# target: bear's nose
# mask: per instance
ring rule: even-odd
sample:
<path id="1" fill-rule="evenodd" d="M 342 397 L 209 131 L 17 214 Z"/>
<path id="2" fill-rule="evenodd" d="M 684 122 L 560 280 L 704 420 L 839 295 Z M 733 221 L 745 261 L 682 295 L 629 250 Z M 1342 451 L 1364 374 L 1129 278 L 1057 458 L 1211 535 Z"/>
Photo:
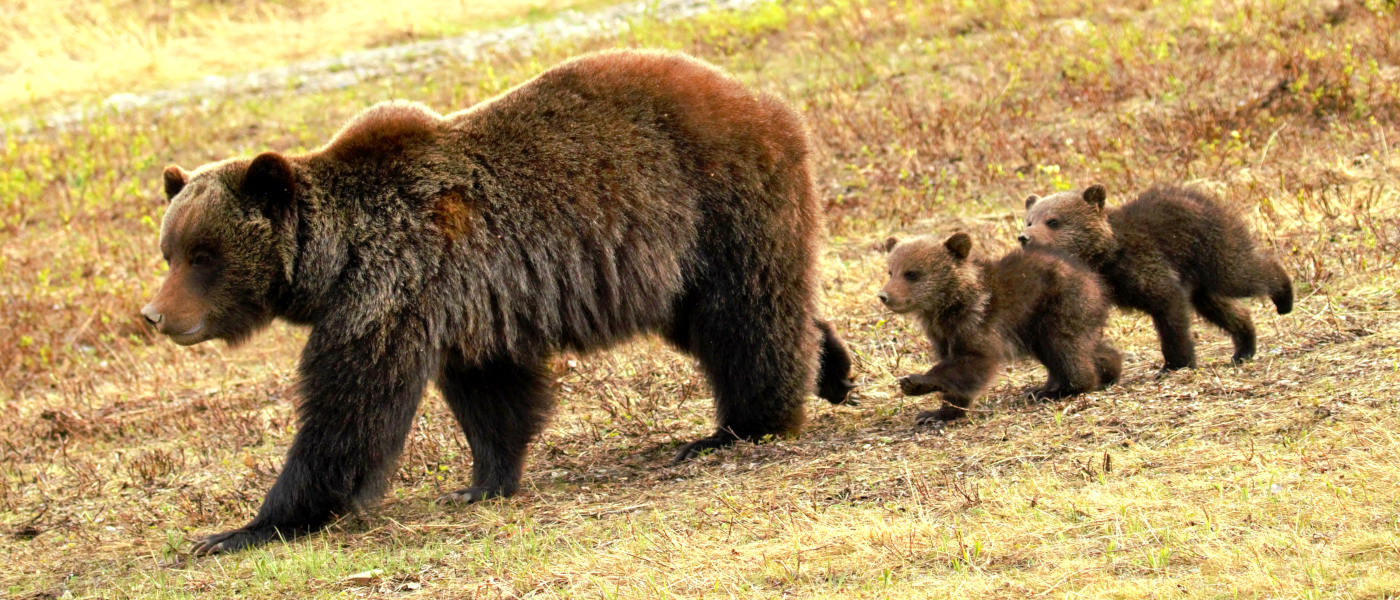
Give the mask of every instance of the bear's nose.
<path id="1" fill-rule="evenodd" d="M 884 304 L 889 304 L 889 297 L 887 293 L 882 291 L 878 295 L 879 300 Z"/>
<path id="2" fill-rule="evenodd" d="M 163 320 L 163 315 L 156 310 L 152 304 L 147 304 L 140 312 L 148 323 L 153 326 L 158 326 Z"/>
<path id="3" fill-rule="evenodd" d="M 1025 246 L 1031 239 L 1024 233 L 1019 235 L 1017 239 L 1022 246 Z"/>

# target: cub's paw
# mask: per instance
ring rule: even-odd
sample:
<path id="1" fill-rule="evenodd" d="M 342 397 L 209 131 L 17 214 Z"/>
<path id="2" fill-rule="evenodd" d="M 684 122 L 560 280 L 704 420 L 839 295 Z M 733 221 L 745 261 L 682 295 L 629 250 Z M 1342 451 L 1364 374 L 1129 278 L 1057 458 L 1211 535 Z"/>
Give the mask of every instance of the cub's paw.
<path id="1" fill-rule="evenodd" d="M 1252 350 L 1248 352 L 1238 352 L 1234 354 L 1231 361 L 1233 365 L 1238 366 L 1250 361 L 1254 358 L 1255 354 Z"/>
<path id="2" fill-rule="evenodd" d="M 943 427 L 946 422 L 958 419 L 966 415 L 966 411 L 961 408 L 950 405 L 944 405 L 938 409 L 929 411 L 923 411 L 916 415 L 915 420 L 916 426 L 923 427 L 935 427 L 939 428 Z"/>
<path id="3" fill-rule="evenodd" d="M 282 537 L 276 528 L 270 527 L 243 528 L 209 536 L 197 541 L 192 548 L 192 554 L 199 556 L 229 553 L 264 544 Z"/>
<path id="4" fill-rule="evenodd" d="M 514 491 L 502 489 L 498 487 L 480 486 L 474 486 L 447 493 L 438 497 L 437 503 L 464 505 L 485 500 L 509 496 Z"/>
<path id="5" fill-rule="evenodd" d="M 1046 401 L 1057 400 L 1083 393 L 1081 391 L 1057 386 L 1055 387 L 1046 386 L 1033 388 L 1028 392 L 1032 401 Z"/>
<path id="6" fill-rule="evenodd" d="M 1195 367 L 1194 362 L 1190 364 L 1180 365 L 1164 365 L 1158 370 L 1155 376 L 1156 379 L 1161 379 L 1169 375 L 1174 372 L 1185 369 L 1193 368 Z"/>
<path id="7" fill-rule="evenodd" d="M 899 386 L 902 394 L 906 396 L 914 396 L 925 395 L 933 392 L 938 391 L 938 386 L 931 381 L 927 376 L 918 374 L 901 377 L 898 381 Z"/>
<path id="8" fill-rule="evenodd" d="M 672 462 L 673 465 L 683 463 L 704 453 L 721 449 L 732 445 L 738 440 L 730 435 L 717 434 L 692 442 L 681 448 Z"/>

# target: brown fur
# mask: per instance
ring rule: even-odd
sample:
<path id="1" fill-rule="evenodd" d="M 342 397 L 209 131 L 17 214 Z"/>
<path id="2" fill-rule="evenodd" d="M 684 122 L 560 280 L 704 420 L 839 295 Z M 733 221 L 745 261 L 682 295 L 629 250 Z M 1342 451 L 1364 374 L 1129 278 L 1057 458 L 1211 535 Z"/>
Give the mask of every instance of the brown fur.
<path id="1" fill-rule="evenodd" d="M 154 302 L 143 311 L 163 331 L 177 335 L 199 322 L 205 329 L 175 341 L 242 340 L 274 317 L 312 326 L 301 364 L 301 426 L 279 479 L 251 524 L 199 542 L 198 552 L 225 551 L 309 531 L 378 497 L 401 448 L 425 384 L 435 379 L 465 432 L 474 457 L 472 485 L 448 498 L 468 502 L 516 492 L 527 447 L 553 406 L 545 358 L 558 351 L 603 349 L 642 332 L 656 331 L 697 358 L 714 390 L 718 425 L 714 433 L 681 449 L 678 460 L 735 442 L 796 432 L 803 422 L 803 399 L 814 387 L 831 402 L 843 402 L 849 389 L 849 356 L 829 325 L 816 318 L 814 257 L 823 224 L 809 176 L 808 147 L 799 118 L 779 100 L 752 92 L 713 67 L 682 55 L 619 50 L 574 59 L 474 108 L 443 116 L 417 104 L 398 102 L 374 106 L 349 123 L 324 148 L 302 155 L 263 154 L 165 174 L 170 197 L 160 242 L 173 270 Z M 212 263 L 190 264 L 201 253 L 213 256 Z"/>
<path id="2" fill-rule="evenodd" d="M 1248 311 L 1230 299 L 1269 295 L 1281 315 L 1291 311 L 1293 299 L 1291 280 L 1276 260 L 1259 254 L 1245 223 L 1218 200 L 1198 190 L 1166 186 L 1154 187 L 1118 209 L 1105 209 L 1106 191 L 1100 186 L 1092 186 L 1081 192 L 1063 192 L 1043 198 L 1032 196 L 1027 199 L 1026 227 L 1019 238 L 1023 246 L 1056 248 L 1081 258 L 1102 274 L 1117 305 L 1149 312 L 1159 335 L 1166 371 L 1195 366 L 1194 344 L 1189 330 L 1191 309 L 1232 335 L 1235 363 L 1243 362 L 1255 355 L 1256 333 Z"/>
<path id="3" fill-rule="evenodd" d="M 1014 251 L 993 262 L 970 259 L 971 238 L 960 232 L 941 243 L 927 235 L 900 243 L 894 237 L 886 240 L 890 278 L 878 297 L 893 312 L 914 314 L 922 324 L 939 362 L 926 373 L 906 376 L 899 381 L 902 393 L 913 396 L 942 391 L 945 406 L 919 414 L 919 422 L 960 418 L 994 378 L 1002 362 L 1029 353 L 1048 369 L 1048 381 L 1033 393 L 1042 397 L 1060 397 L 1099 389 L 1116 381 L 1121 372 L 1121 356 L 1101 335 L 1110 307 L 1096 275 L 1074 259 L 1044 251 Z"/>

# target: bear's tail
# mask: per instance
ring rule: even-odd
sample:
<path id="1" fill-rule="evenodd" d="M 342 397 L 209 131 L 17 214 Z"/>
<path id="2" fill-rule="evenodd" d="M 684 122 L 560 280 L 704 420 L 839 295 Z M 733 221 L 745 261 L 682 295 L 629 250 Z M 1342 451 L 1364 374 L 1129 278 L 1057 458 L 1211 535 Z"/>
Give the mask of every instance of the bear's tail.
<path id="1" fill-rule="evenodd" d="M 1264 258 L 1263 263 L 1263 271 L 1266 275 L 1268 284 L 1270 297 L 1280 315 L 1287 314 L 1292 311 L 1294 298 L 1291 280 L 1278 261 L 1272 258 Z"/>
<path id="2" fill-rule="evenodd" d="M 852 364 L 848 351 L 828 322 L 814 318 L 814 323 L 822 336 L 817 392 L 818 396 L 833 404 L 857 404 L 848 396 L 855 385 L 849 378 Z"/>

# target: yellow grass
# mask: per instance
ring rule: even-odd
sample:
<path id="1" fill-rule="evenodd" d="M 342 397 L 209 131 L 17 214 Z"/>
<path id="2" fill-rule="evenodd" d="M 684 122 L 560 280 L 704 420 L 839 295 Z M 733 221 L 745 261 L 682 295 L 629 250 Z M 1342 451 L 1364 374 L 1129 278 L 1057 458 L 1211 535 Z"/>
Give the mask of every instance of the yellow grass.
<path id="1" fill-rule="evenodd" d="M 1400 594 L 1400 302 L 1400 16 L 1393 2 L 1302 3 L 1270 0 L 1098 3 L 1052 1 L 791 3 L 667 24 L 641 24 L 623 37 L 571 42 L 322 94 L 222 100 L 162 116 L 136 113 L 0 144 L 0 541 L 0 592 L 20 598 L 234 597 L 263 598 L 1393 598 Z M 690 361 L 649 338 L 608 352 L 554 360 L 560 410 L 531 453 L 520 495 L 465 508 L 433 504 L 437 494 L 464 485 L 471 471 L 467 444 L 435 391 L 426 397 L 383 505 L 304 539 L 225 557 L 189 558 L 189 540 L 247 522 L 271 483 L 295 431 L 293 371 L 305 332 L 279 324 L 243 348 L 177 347 L 143 329 L 135 312 L 162 276 L 156 241 L 161 168 L 272 149 L 295 152 L 318 146 L 352 114 L 387 97 L 415 98 L 443 111 L 468 106 L 579 52 L 613 46 L 675 47 L 715 61 L 751 85 L 788 97 L 806 117 L 817 146 L 816 179 L 827 206 L 823 309 L 857 354 L 860 406 L 833 408 L 813 398 L 801 437 L 733 448 L 678 467 L 667 464 L 677 447 L 712 428 L 710 392 Z M 1021 394 L 1045 375 L 1034 363 L 1013 364 L 974 417 L 941 430 L 914 428 L 913 415 L 934 401 L 899 397 L 895 378 L 927 367 L 930 359 L 914 325 L 884 312 L 873 297 L 885 276 L 879 242 L 887 236 L 969 230 L 984 254 L 1011 247 L 1024 195 L 1102 182 L 1115 204 L 1156 181 L 1199 184 L 1235 204 L 1295 279 L 1295 313 L 1278 317 L 1263 301 L 1248 302 L 1261 333 L 1258 359 L 1232 368 L 1226 335 L 1197 322 L 1201 369 L 1155 378 L 1161 354 L 1147 317 L 1115 315 L 1108 334 L 1126 354 L 1124 381 L 1110 389 L 1063 402 L 1028 403 Z"/>
<path id="2" fill-rule="evenodd" d="M 533 18 L 564 9 L 599 5 L 599 0 L 288 0 L 277 2 L 250 0 L 87 0 L 65 1 L 23 0 L 6 6 L 6 26 L 0 29 L 0 104 L 76 99 L 91 95 L 149 89 L 211 75 L 230 75 L 289 62 L 327 56 L 347 51 L 440 37 L 516 20 Z"/>

